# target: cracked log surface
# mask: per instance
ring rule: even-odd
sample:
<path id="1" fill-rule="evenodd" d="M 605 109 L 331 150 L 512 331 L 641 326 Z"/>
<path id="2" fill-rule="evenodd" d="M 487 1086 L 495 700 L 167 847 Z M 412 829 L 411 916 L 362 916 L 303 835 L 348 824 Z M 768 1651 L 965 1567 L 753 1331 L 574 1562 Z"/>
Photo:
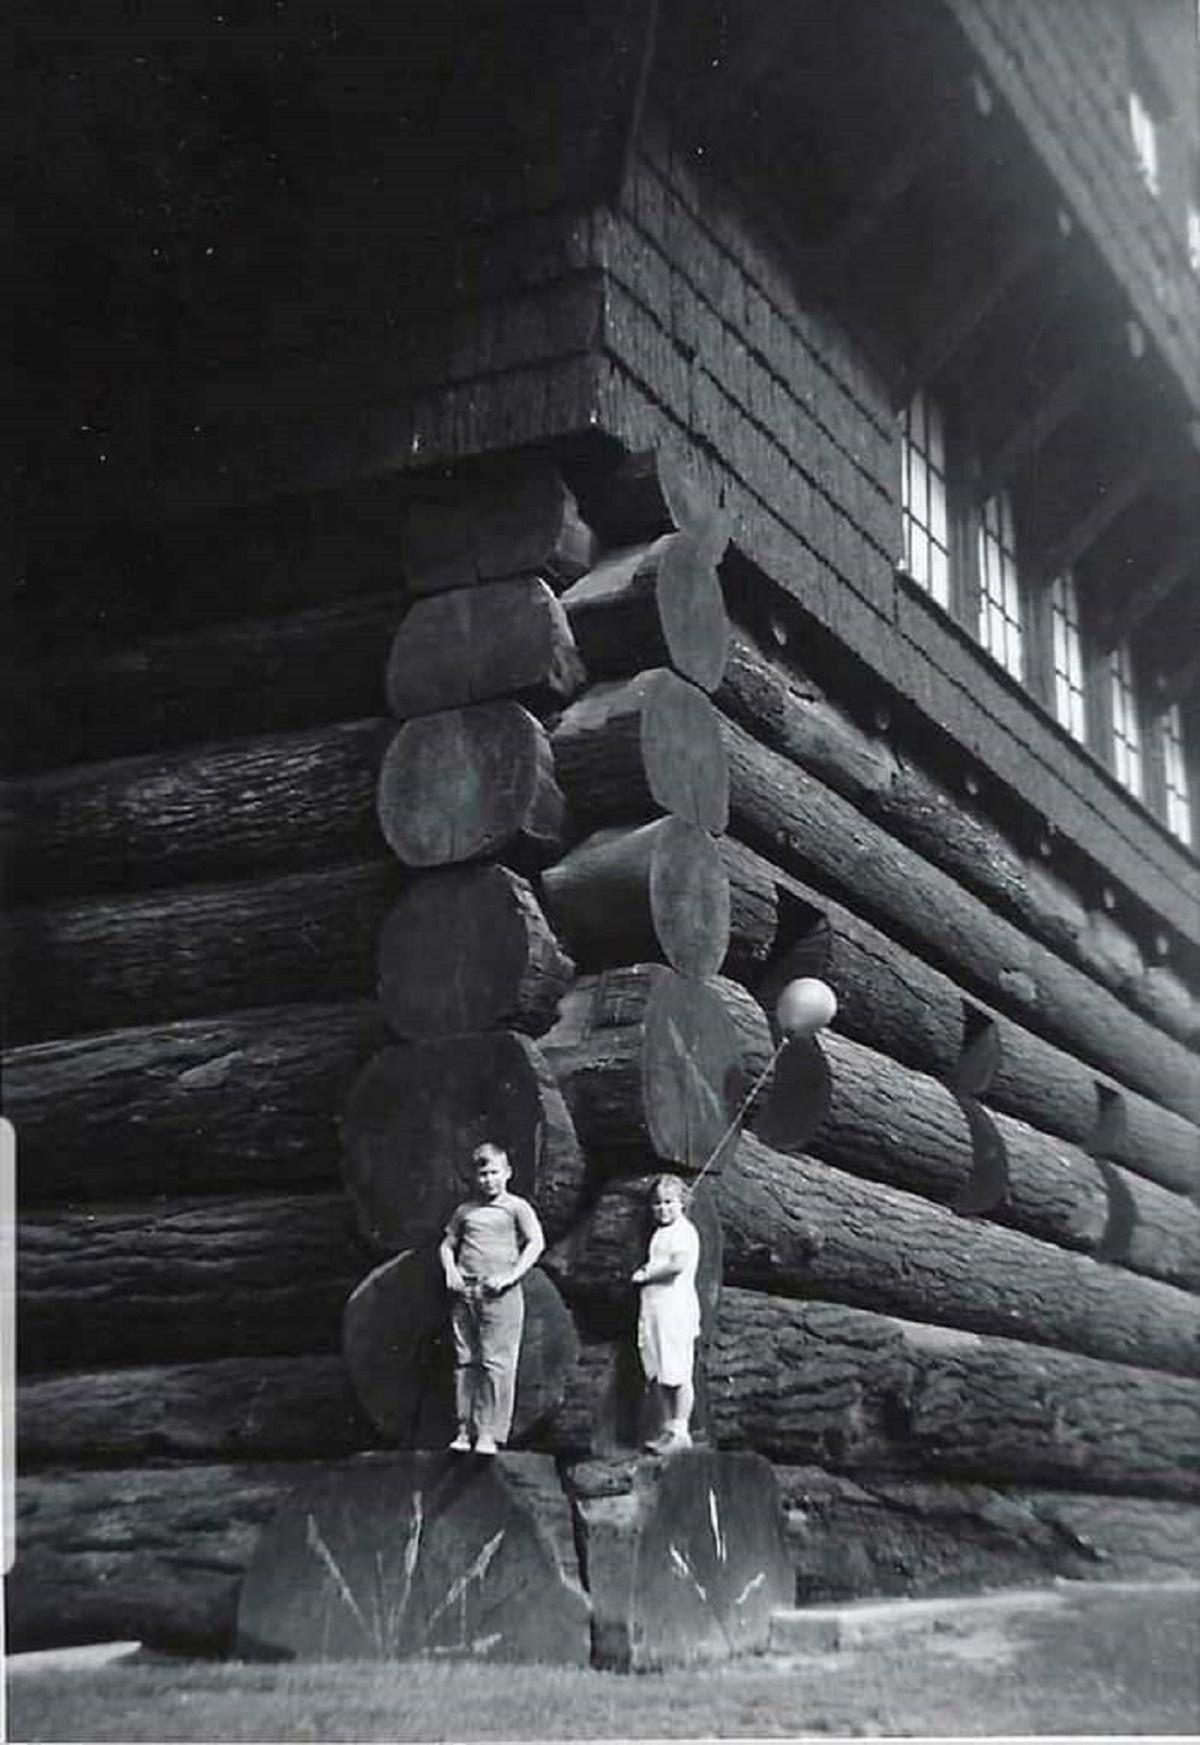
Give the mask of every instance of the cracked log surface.
<path id="1" fill-rule="evenodd" d="M 378 777 L 378 814 L 385 839 L 402 863 L 415 870 L 503 856 L 526 870 L 542 865 L 559 855 L 566 823 L 564 799 L 555 779 L 554 760 L 545 731 L 535 717 L 520 704 L 506 700 L 441 711 L 406 721 L 387 748 Z"/>
<path id="2" fill-rule="evenodd" d="M 61 770 L 11 784 L 12 851 L 7 868 L 12 898 L 39 901 L 56 894 L 111 891 L 272 871 L 285 872 L 379 855 L 382 845 L 375 813 L 375 791 L 381 757 L 394 729 L 391 723 L 369 718 L 289 734 L 213 744 Z"/>
<path id="3" fill-rule="evenodd" d="M 590 1605 L 581 1585 L 568 1504 L 552 1456 L 503 1454 L 490 1458 L 429 1453 L 367 1456 L 335 1473 L 305 1480 L 282 1503 L 257 1545 L 239 1598 L 237 1650 L 246 1657 L 393 1660 L 428 1654 L 521 1663 L 587 1665 L 590 1659 Z"/>
<path id="4" fill-rule="evenodd" d="M 513 1168 L 512 1191 L 532 1200 L 551 1239 L 570 1224 L 580 1205 L 585 1185 L 586 1162 L 569 1111 L 551 1067 L 536 1044 L 514 1031 L 498 1031 L 394 1046 L 379 1052 L 364 1066 L 347 1098 L 342 1128 L 344 1178 L 362 1237 L 378 1255 L 440 1240 L 450 1215 L 469 1187 L 471 1152 L 486 1138 L 503 1145 Z"/>
<path id="5" fill-rule="evenodd" d="M 4 1063 L 5 1110 L 21 1134 L 21 1199 L 30 1205 L 75 1194 L 97 1199 L 127 1195 L 277 1186 L 336 1178 L 338 1151 L 337 1113 L 359 1070 L 388 1034 L 373 1005 L 359 1004 L 273 1008 L 30 1045 L 10 1052 Z"/>
<path id="6" fill-rule="evenodd" d="M 536 713 L 561 708 L 583 685 L 586 675 L 563 607 L 543 580 L 529 575 L 491 586 L 462 589 L 416 601 L 400 624 L 391 645 L 386 674 L 387 703 L 393 715 L 402 719 L 509 696 Z"/>
<path id="7" fill-rule="evenodd" d="M 814 1466 L 775 1466 L 785 1505 L 786 1533 L 797 1576 L 797 1601 L 801 1604 L 853 1600 L 868 1595 L 921 1596 L 1043 1584 L 1050 1580 L 1167 1580 L 1193 1577 L 1200 1555 L 1200 1506 L 1167 1500 L 951 1482 L 930 1483 L 883 1474 L 834 1475 Z"/>
<path id="8" fill-rule="evenodd" d="M 1104 987 L 1029 936 L 788 759 L 759 743 L 733 722 L 721 722 L 729 762 L 731 827 L 745 841 L 853 900 L 859 909 L 882 920 L 897 937 L 962 979 L 993 1004 L 1191 1120 L 1200 1120 L 1200 1061 L 1193 1052 L 1133 1012 Z"/>
<path id="9" fill-rule="evenodd" d="M 566 710 L 551 735 L 556 773 L 573 811 L 585 823 L 596 825 L 638 821 L 666 812 L 715 833 L 724 830 L 728 816 L 728 770 L 719 717 L 705 693 L 666 668 L 654 668 L 625 681 L 596 684 Z"/>
<path id="10" fill-rule="evenodd" d="M 536 1036 L 553 1022 L 558 1001 L 574 978 L 574 963 L 561 948 L 529 883 L 506 867 L 495 865 L 432 871 L 411 879 L 387 917 L 378 944 L 379 1001 L 388 1022 L 402 1039 L 423 1040 L 510 1027 Z"/>
<path id="11" fill-rule="evenodd" d="M 370 997 L 374 981 L 373 941 L 403 878 L 394 861 L 378 860 L 276 877 L 196 885 L 108 898 L 67 899 L 9 911 L 4 928 L 4 970 L 8 992 L 5 1022 L 13 1044 L 262 1006 Z"/>
<path id="12" fill-rule="evenodd" d="M 349 1211 L 341 1194 L 263 1195 L 135 1201 L 32 1212 L 18 1220 L 17 1285 L 21 1303 L 17 1356 L 22 1371 L 236 1356 L 337 1351 L 343 1303 L 367 1264 L 365 1252 L 351 1232 Z"/>
<path id="13" fill-rule="evenodd" d="M 355 1394 L 383 1438 L 390 1444 L 407 1448 L 444 1447 L 455 1432 L 451 1303 L 435 1251 L 429 1249 L 404 1253 L 380 1265 L 358 1284 L 347 1302 L 343 1322 L 343 1349 Z M 525 1304 L 511 1441 L 527 1445 L 560 1405 L 568 1376 L 577 1362 L 579 1346 L 574 1323 L 550 1277 L 535 1268 L 520 1282 Z"/>
<path id="14" fill-rule="evenodd" d="M 1200 1372 L 1200 1300 L 1175 1288 L 982 1221 L 964 1218 L 903 1191 L 846 1174 L 815 1159 L 775 1153 L 745 1134 L 734 1159 L 715 1180 L 714 1191 L 725 1235 L 726 1282 L 781 1295 L 816 1296 L 966 1330 L 1008 1335 L 1109 1360 L 1189 1374 Z"/>
<path id="15" fill-rule="evenodd" d="M 635 545 L 606 553 L 602 560 L 563 595 L 562 603 L 590 674 L 607 678 L 628 676 L 653 667 L 669 667 L 707 692 L 715 691 L 725 669 L 728 651 L 728 622 L 715 564 L 702 543 L 686 534 L 678 532 L 661 536 L 647 545 Z"/>
<path id="16" fill-rule="evenodd" d="M 1043 1484 L 1200 1499 L 1200 1382 L 1038 1346 L 1012 1339 L 961 1332 L 823 1302 L 799 1301 L 726 1286 L 718 1306 L 708 1365 L 712 1433 L 722 1446 L 751 1446 L 777 1461 L 819 1464 L 843 1472 L 909 1472 L 995 1483 Z"/>
<path id="17" fill-rule="evenodd" d="M 770 1465 L 756 1454 L 695 1448 L 665 1460 L 642 1456 L 589 1461 L 567 1468 L 566 1484 L 573 1501 L 593 1612 L 594 1657 L 596 1665 L 623 1671 L 641 1671 L 720 1660 L 767 1646 L 771 1611 L 793 1602 L 793 1575 L 784 1540 L 781 1501 Z"/>

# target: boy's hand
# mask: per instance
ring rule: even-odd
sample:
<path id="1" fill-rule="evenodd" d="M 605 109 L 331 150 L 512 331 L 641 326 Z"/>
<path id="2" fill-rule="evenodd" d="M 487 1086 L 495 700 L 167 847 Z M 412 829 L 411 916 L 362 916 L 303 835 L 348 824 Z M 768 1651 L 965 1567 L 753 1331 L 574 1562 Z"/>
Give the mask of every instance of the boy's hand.
<path id="1" fill-rule="evenodd" d="M 496 1274 L 484 1281 L 483 1288 L 485 1294 L 491 1296 L 498 1296 L 508 1289 L 515 1282 L 510 1274 Z"/>

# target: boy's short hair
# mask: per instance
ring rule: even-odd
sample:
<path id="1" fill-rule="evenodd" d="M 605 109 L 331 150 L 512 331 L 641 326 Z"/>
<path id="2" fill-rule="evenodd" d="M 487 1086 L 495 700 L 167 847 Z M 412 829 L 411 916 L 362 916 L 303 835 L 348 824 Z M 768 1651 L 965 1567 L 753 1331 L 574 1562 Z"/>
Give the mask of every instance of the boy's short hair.
<path id="1" fill-rule="evenodd" d="M 511 1169 L 511 1164 L 507 1151 L 502 1147 L 494 1142 L 484 1141 L 475 1148 L 471 1155 L 471 1168 L 477 1168 L 484 1164 L 492 1162 L 498 1162 Z"/>

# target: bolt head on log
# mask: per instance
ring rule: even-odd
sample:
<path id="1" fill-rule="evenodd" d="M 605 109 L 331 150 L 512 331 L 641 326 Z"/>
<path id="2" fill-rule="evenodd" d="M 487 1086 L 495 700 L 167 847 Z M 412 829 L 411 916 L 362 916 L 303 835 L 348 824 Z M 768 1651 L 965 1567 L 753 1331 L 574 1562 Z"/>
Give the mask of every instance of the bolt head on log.
<path id="1" fill-rule="evenodd" d="M 694 1449 L 666 1458 L 583 1462 L 568 1471 L 567 1484 L 573 1498 L 592 1604 L 594 1654 L 597 1665 L 625 1671 L 640 1671 L 722 1660 L 767 1646 L 772 1612 L 794 1603 L 795 1581 L 786 1542 L 782 1501 L 770 1463 L 755 1454 Z"/>
<path id="2" fill-rule="evenodd" d="M 444 1447 L 455 1432 L 451 1303 L 435 1249 L 411 1250 L 377 1266 L 356 1288 L 346 1303 L 342 1333 L 343 1351 L 355 1394 L 381 1436 L 401 1447 Z M 525 1442 L 553 1415 L 563 1399 L 568 1376 L 578 1362 L 579 1344 L 574 1322 L 551 1278 L 535 1267 L 520 1283 L 525 1298 L 525 1320 L 519 1357 L 511 1441 Z"/>
<path id="3" fill-rule="evenodd" d="M 598 831 L 543 874 L 542 887 L 550 914 L 576 958 L 586 967 L 662 959 L 684 975 L 699 979 L 715 974 L 727 953 L 730 928 L 729 876 L 710 834 L 679 818 L 668 817 L 631 829 L 619 827 Z"/>
<path id="4" fill-rule="evenodd" d="M 400 720 L 499 697 L 512 697 L 535 709 L 561 707 L 584 683 L 585 673 L 564 608 L 539 577 L 521 577 L 489 587 L 468 588 L 416 601 L 396 630 L 388 661 L 386 683 L 388 705 Z"/>
<path id="5" fill-rule="evenodd" d="M 372 1456 L 301 1484 L 281 1503 L 247 1570 L 238 1610 L 238 1651 L 248 1658 L 392 1661 L 433 1654 L 502 1662 L 587 1665 L 590 1651 L 590 1611 L 571 1541 L 568 1507 L 551 1456 L 504 1455 L 487 1460 L 436 1454 L 402 1456 Z"/>
<path id="6" fill-rule="evenodd" d="M 406 866 L 424 868 L 501 856 L 526 866 L 540 866 L 561 852 L 566 807 L 554 776 L 554 760 L 546 734 L 534 716 L 516 702 L 502 701 L 436 713 L 408 721 L 395 736 L 384 757 L 377 794 L 379 820 L 388 845 Z"/>
<path id="7" fill-rule="evenodd" d="M 516 1032 L 502 1031 L 397 1046 L 380 1051 L 364 1068 L 351 1091 L 343 1122 L 343 1172 L 362 1235 L 379 1251 L 390 1253 L 440 1238 L 451 1212 L 468 1191 L 470 1154 L 481 1141 L 492 1140 L 506 1149 L 512 1168 L 511 1190 L 531 1200 L 550 1236 L 569 1226 L 583 1194 L 585 1165 L 570 1114 L 549 1067 L 535 1044 Z"/>
<path id="8" fill-rule="evenodd" d="M 718 712 L 704 693 L 665 668 L 655 668 L 626 681 L 596 685 L 565 711 L 552 736 L 556 775 L 579 817 L 599 823 L 640 819 L 663 811 L 708 830 L 721 833 L 728 823 L 729 795 L 728 761 Z"/>
<path id="9" fill-rule="evenodd" d="M 553 1022 L 557 1002 L 573 981 L 575 965 L 559 946 L 528 882 L 506 867 L 495 865 L 438 870 L 413 878 L 392 909 L 381 932 L 378 954 L 379 1001 L 387 1022 L 404 1039 L 425 1040 L 510 1027 L 536 1036 Z"/>
<path id="10" fill-rule="evenodd" d="M 690 981 L 659 965 L 639 964 L 580 979 L 561 1003 L 558 1024 L 541 1040 L 546 1060 L 558 1079 L 592 1165 L 628 1171 L 631 1159 L 655 1158 L 686 1171 L 699 1170 L 726 1133 L 741 1082 L 741 1051 L 738 1035 L 719 995 L 706 983 Z"/>
<path id="11" fill-rule="evenodd" d="M 719 579 L 712 558 L 694 538 L 675 532 L 649 544 L 613 552 L 564 594 L 562 602 L 589 672 L 608 677 L 628 675 L 647 668 L 665 665 L 710 694 L 721 682 L 729 654 L 729 625 Z"/>

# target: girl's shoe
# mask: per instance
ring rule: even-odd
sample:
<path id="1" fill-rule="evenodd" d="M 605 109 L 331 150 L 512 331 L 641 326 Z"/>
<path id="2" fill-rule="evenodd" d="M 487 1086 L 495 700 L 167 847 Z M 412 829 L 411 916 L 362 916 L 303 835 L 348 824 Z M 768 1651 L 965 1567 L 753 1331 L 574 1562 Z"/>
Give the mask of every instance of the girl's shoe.
<path id="1" fill-rule="evenodd" d="M 475 1443 L 474 1452 L 478 1455 L 483 1455 L 487 1456 L 494 1455 L 498 1452 L 496 1441 L 491 1435 L 484 1433 L 478 1436 Z"/>

